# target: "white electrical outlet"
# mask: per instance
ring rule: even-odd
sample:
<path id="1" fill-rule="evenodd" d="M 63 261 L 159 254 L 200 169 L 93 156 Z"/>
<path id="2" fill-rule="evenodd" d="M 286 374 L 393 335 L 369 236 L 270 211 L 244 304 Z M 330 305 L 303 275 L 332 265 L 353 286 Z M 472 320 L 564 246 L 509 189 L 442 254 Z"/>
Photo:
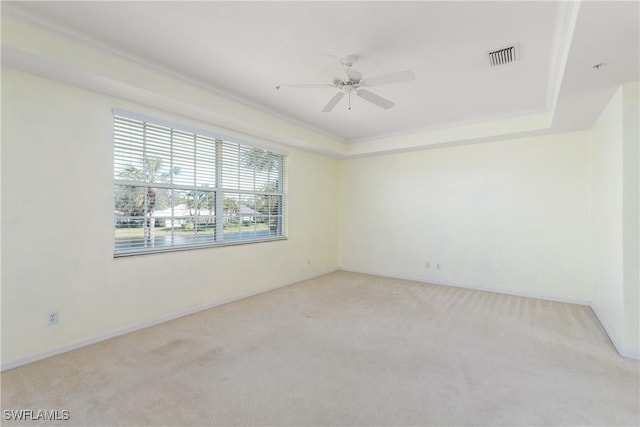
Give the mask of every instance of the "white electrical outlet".
<path id="1" fill-rule="evenodd" d="M 425 261 L 425 268 L 430 268 L 430 263 L 429 261 Z"/>
<path id="2" fill-rule="evenodd" d="M 53 311 L 48 314 L 47 319 L 48 325 L 54 325 L 58 323 L 59 319 L 59 312 L 57 311 Z"/>

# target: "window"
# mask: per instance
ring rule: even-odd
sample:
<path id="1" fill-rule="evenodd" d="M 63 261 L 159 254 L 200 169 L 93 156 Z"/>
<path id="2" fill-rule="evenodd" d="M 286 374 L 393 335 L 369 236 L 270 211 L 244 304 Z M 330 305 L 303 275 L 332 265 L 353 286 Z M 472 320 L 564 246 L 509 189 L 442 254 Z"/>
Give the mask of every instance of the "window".
<path id="1" fill-rule="evenodd" d="M 114 256 L 121 256 L 233 244 L 249 243 L 286 238 L 285 204 L 285 155 L 272 152 L 198 132 L 177 129 L 170 125 L 154 123 L 130 114 L 114 113 Z"/>

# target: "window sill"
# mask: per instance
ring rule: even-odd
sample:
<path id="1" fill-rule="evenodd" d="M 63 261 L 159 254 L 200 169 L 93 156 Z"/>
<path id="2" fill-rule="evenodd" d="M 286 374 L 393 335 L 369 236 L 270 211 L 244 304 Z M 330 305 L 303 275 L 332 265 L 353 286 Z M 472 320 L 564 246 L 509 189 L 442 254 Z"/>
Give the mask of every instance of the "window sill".
<path id="1" fill-rule="evenodd" d="M 146 248 L 148 249 L 140 250 L 123 251 L 114 254 L 114 258 L 125 258 L 134 256 L 158 254 L 162 253 L 175 252 L 189 251 L 203 249 L 216 248 L 261 243 L 289 240 L 286 236 L 278 236 L 271 238 L 250 239 L 242 240 L 237 240 L 225 241 L 213 244 L 197 245 L 178 247 Z"/>

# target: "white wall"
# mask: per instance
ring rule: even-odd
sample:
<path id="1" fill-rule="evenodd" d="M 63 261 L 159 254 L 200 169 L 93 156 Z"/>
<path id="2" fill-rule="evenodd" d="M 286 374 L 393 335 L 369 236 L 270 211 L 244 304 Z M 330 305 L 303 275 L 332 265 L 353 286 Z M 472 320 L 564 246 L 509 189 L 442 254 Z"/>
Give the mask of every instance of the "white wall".
<path id="1" fill-rule="evenodd" d="M 623 235 L 622 212 L 623 171 L 622 166 L 623 151 L 622 102 L 622 92 L 618 90 L 600 116 L 592 131 L 592 150 L 591 157 L 592 179 L 592 223 L 593 257 L 595 291 L 592 306 L 614 342 L 621 344 L 624 327 L 624 316 L 623 303 L 624 299 L 623 278 L 623 250 L 622 243 Z"/>
<path id="2" fill-rule="evenodd" d="M 592 216 L 593 256 L 595 293 L 592 306 L 620 353 L 636 358 L 640 356 L 640 327 L 639 323 L 640 297 L 640 220 L 639 216 L 640 176 L 638 117 L 638 82 L 620 87 L 595 123 L 592 133 Z"/>
<path id="3" fill-rule="evenodd" d="M 186 311 L 251 294 L 337 269 L 337 160 L 286 147 L 289 152 L 289 239 L 285 241 L 113 259 L 112 108 L 117 107 L 215 131 L 211 127 L 128 102 L 9 69 L 2 68 L 2 364 L 6 367 L 61 348 Z M 46 326 L 46 313 L 59 309 L 60 321 L 57 326 Z"/>
<path id="4" fill-rule="evenodd" d="M 623 86 L 623 187 L 623 254 L 624 302 L 625 326 L 624 351 L 640 358 L 640 132 L 639 127 L 640 111 L 640 102 L 639 98 L 640 84 L 637 82 Z"/>
<path id="5" fill-rule="evenodd" d="M 623 248 L 624 308 L 625 326 L 624 351 L 640 357 L 640 240 L 638 236 L 640 232 L 640 163 L 639 159 L 640 147 L 640 135 L 638 122 L 640 118 L 639 101 L 640 84 L 636 82 L 622 87 L 623 133 L 623 204 Z"/>
<path id="6" fill-rule="evenodd" d="M 506 292 L 588 303 L 592 296 L 590 261 L 589 182 L 588 156 L 589 132 L 578 132 L 382 156 L 345 160 L 341 164 L 340 262 L 343 269 L 432 282 L 499 290 Z M 424 267 L 427 260 L 431 268 Z"/>

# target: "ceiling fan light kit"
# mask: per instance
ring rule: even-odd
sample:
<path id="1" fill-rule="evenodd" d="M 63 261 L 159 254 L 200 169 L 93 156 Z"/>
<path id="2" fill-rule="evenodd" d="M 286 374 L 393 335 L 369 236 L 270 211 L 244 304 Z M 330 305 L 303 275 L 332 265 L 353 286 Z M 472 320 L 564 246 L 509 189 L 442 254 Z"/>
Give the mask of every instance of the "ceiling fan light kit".
<path id="1" fill-rule="evenodd" d="M 381 85 L 406 82 L 415 80 L 415 75 L 413 71 L 404 71 L 363 79 L 363 74 L 351 67 L 358 57 L 352 55 L 338 59 L 342 65 L 347 78 L 346 80 L 337 79 L 331 84 L 288 84 L 276 86 L 277 91 L 283 87 L 300 88 L 331 88 L 338 89 L 338 93 L 332 97 L 321 111 L 324 112 L 331 112 L 343 97 L 347 95 L 349 100 L 348 109 L 351 110 L 351 94 L 354 93 L 361 98 L 381 108 L 386 109 L 392 108 L 395 104 L 391 101 L 363 88 Z"/>

